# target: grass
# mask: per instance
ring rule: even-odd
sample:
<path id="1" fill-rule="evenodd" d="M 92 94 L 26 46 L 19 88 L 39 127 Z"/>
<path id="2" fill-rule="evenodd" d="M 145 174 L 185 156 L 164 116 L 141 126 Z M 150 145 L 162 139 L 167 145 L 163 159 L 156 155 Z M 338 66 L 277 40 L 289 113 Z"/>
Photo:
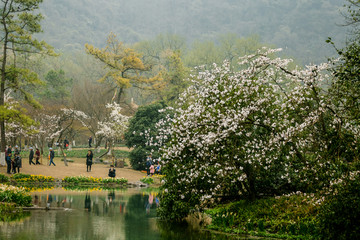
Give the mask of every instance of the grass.
<path id="1" fill-rule="evenodd" d="M 70 151 L 68 150 L 64 150 L 64 154 L 65 153 L 67 158 L 73 160 L 74 162 L 78 162 L 81 163 L 85 161 L 87 153 L 88 153 L 88 149 L 82 149 L 74 148 Z M 127 159 L 129 156 L 130 151 L 118 150 L 114 150 L 115 156 L 118 159 Z M 97 150 L 92 149 L 94 155 L 93 159 L 95 159 L 100 156 L 106 152 L 106 149 L 100 149 L 100 151 L 98 154 Z M 29 150 L 25 151 L 21 151 L 21 156 L 23 159 L 23 161 L 28 159 L 29 151 Z M 62 159 L 63 157 L 60 150 L 55 149 L 55 159 L 59 158 Z M 47 159 L 47 155 L 49 151 L 48 149 L 44 149 L 43 161 L 44 159 L 46 160 Z M 103 158 L 104 158 L 108 157 L 107 156 L 106 154 Z M 129 164 L 127 160 L 125 164 Z"/>
<path id="2" fill-rule="evenodd" d="M 276 198 L 269 198 L 261 199 L 251 202 L 244 200 L 223 205 L 213 209 L 207 210 L 207 214 L 211 215 L 212 223 L 208 227 L 209 229 L 238 234 L 247 234 L 265 237 L 271 237 L 291 239 L 311 239 L 316 230 L 316 218 L 319 206 L 316 203 L 316 198 L 313 196 L 299 195 L 294 195 L 290 196 L 284 196 Z"/>

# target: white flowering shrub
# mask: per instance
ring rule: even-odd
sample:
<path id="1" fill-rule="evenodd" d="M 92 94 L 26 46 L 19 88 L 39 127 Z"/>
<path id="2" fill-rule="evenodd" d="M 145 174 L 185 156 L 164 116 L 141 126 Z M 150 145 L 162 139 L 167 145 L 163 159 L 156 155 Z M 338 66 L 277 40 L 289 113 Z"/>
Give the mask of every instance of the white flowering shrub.
<path id="1" fill-rule="evenodd" d="M 107 138 L 108 141 L 113 142 L 117 139 L 122 137 L 128 126 L 129 117 L 125 116 L 126 115 L 121 114 L 121 109 L 120 105 L 114 102 L 115 103 L 108 104 L 107 103 L 106 108 L 110 110 L 109 114 L 108 115 L 104 121 L 98 123 L 99 127 L 99 131 L 95 133 L 99 136 L 101 135 Z"/>
<path id="2" fill-rule="evenodd" d="M 4 99 L 5 104 L 0 109 L 0 118 L 5 119 L 5 129 L 6 129 L 5 133 L 6 141 L 10 141 L 15 140 L 19 137 L 27 137 L 31 132 L 31 126 L 35 123 L 30 117 L 26 115 L 26 110 L 22 108 L 19 102 L 11 96 L 12 92 L 10 91 L 5 94 Z"/>
<path id="3" fill-rule="evenodd" d="M 323 91 L 323 87 L 330 76 L 326 75 L 327 64 L 292 70 L 288 68 L 289 59 L 272 58 L 269 56 L 279 51 L 262 48 L 257 54 L 240 58 L 240 71 L 232 72 L 227 62 L 221 67 L 215 66 L 213 70 L 203 72 L 194 77 L 193 84 L 181 97 L 173 117 L 159 123 L 160 135 L 148 141 L 149 145 L 160 146 L 165 177 L 163 186 L 164 190 L 160 214 L 171 218 L 176 219 L 184 217 L 192 209 L 201 207 L 204 203 L 225 197 L 246 196 L 253 199 L 260 194 L 271 194 L 297 190 L 298 187 L 306 188 L 310 181 L 313 185 L 322 186 L 329 176 L 335 176 L 336 172 L 333 162 L 328 159 L 329 155 L 328 149 L 331 144 L 328 137 L 336 119 L 331 112 L 331 102 Z"/>

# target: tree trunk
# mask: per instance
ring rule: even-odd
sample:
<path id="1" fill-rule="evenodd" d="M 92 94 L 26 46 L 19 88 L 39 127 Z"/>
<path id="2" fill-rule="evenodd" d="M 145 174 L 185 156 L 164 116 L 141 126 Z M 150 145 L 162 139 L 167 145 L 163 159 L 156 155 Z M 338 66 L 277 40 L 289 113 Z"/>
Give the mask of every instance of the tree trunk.
<path id="1" fill-rule="evenodd" d="M 2 57 L 1 74 L 0 94 L 0 107 L 3 107 L 5 103 L 5 84 L 6 78 L 7 50 L 8 36 L 7 27 L 5 22 L 4 15 L 2 21 L 3 22 L 3 26 L 5 31 L 4 41 Z M 0 129 L 1 133 L 0 134 L 1 148 L 1 152 L 5 152 L 6 148 L 5 127 L 5 119 L 0 118 Z"/>
<path id="2" fill-rule="evenodd" d="M 59 144 L 61 152 L 63 156 L 63 159 L 65 166 L 68 166 L 66 155 L 64 151 L 63 150 L 62 144 Z"/>
<path id="3" fill-rule="evenodd" d="M 256 198 L 255 179 L 256 180 L 254 169 L 254 167 L 249 164 L 246 164 L 244 171 L 247 177 L 247 182 L 245 185 L 246 190 L 247 188 L 248 196 L 249 200 L 254 201 Z"/>
<path id="4" fill-rule="evenodd" d="M 95 149 L 96 149 L 100 146 L 103 139 L 103 137 L 98 137 L 100 138 L 96 138 Z"/>
<path id="5" fill-rule="evenodd" d="M 111 145 L 108 144 L 110 144 L 108 140 L 105 141 L 107 141 L 107 145 L 110 147 L 108 147 L 106 152 L 98 157 L 99 158 L 101 158 L 107 154 L 108 154 L 108 153 L 111 149 Z"/>

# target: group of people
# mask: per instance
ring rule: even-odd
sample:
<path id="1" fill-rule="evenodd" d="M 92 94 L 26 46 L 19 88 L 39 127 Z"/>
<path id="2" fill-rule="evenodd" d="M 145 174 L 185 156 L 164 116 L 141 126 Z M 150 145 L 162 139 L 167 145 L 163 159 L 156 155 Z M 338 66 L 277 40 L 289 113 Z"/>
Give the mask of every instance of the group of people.
<path id="1" fill-rule="evenodd" d="M 5 153 L 5 158 L 7 166 L 7 172 L 8 174 L 15 173 L 19 173 L 22 166 L 22 159 L 20 155 L 20 150 L 18 146 L 15 146 L 15 147 L 14 151 L 11 146 L 12 145 L 8 145 L 8 147 Z M 34 151 L 32 147 L 30 147 L 29 162 L 30 166 L 32 164 L 40 164 L 39 160 L 40 156 L 40 152 L 38 148 L 34 154 Z M 36 162 L 37 163 L 32 162 L 35 156 Z"/>
<path id="2" fill-rule="evenodd" d="M 22 166 L 22 160 L 20 154 L 20 150 L 18 146 L 15 146 L 14 152 L 12 149 L 10 144 L 5 153 L 6 157 L 5 158 L 7 165 L 7 172 L 8 174 L 15 173 L 19 173 Z M 39 160 L 40 158 L 40 151 L 37 147 L 35 153 L 34 150 L 31 146 L 30 148 L 29 159 L 29 165 L 33 164 L 35 165 L 40 164 Z M 91 167 L 93 163 L 93 152 L 89 149 L 88 152 L 86 156 L 86 160 L 87 172 L 91 172 Z M 56 166 L 54 162 L 55 153 L 53 149 L 50 146 L 49 151 L 49 166 L 53 165 Z M 108 176 L 114 178 L 116 175 L 116 171 L 113 165 L 111 165 L 109 171 Z M 32 161 L 35 157 L 36 162 Z"/>
<path id="3" fill-rule="evenodd" d="M 161 174 L 161 166 L 159 162 L 157 162 L 156 166 L 152 159 L 152 154 L 149 154 L 146 160 L 146 164 L 147 176 L 152 176 L 156 173 L 157 174 Z"/>
<path id="4" fill-rule="evenodd" d="M 36 165 L 40 165 L 39 158 L 40 160 L 40 151 L 37 147 L 35 153 L 32 147 L 28 148 L 30 149 L 29 158 L 29 165 L 33 164 Z M 36 162 L 34 163 L 33 161 L 34 157 Z"/>

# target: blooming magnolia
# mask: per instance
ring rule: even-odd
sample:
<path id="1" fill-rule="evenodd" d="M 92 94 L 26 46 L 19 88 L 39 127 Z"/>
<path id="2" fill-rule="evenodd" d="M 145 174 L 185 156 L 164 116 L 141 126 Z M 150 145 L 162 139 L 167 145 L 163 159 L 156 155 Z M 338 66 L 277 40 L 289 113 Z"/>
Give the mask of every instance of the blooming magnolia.
<path id="1" fill-rule="evenodd" d="M 72 109 L 67 109 L 63 108 L 58 114 L 54 114 L 50 115 L 50 114 L 41 113 L 37 114 L 36 120 L 38 124 L 31 127 L 33 133 L 30 137 L 38 143 L 42 152 L 46 142 L 52 142 L 59 139 L 66 130 L 71 126 L 73 121 L 76 120 L 80 122 L 85 127 L 84 120 L 88 118 L 86 114 L 80 111 Z"/>
<path id="2" fill-rule="evenodd" d="M 233 72 L 226 61 L 223 66 L 214 66 L 213 70 L 201 72 L 194 78 L 192 86 L 186 90 L 180 98 L 177 108 L 173 109 L 174 116 L 158 123 L 160 136 L 148 140 L 148 144 L 160 146 L 166 177 L 164 187 L 169 190 L 164 196 L 162 208 L 166 211 L 172 211 L 177 201 L 181 201 L 193 207 L 217 196 L 243 194 L 253 198 L 260 192 L 273 191 L 282 187 L 291 187 L 293 182 L 302 179 L 306 181 L 309 176 L 318 181 L 316 174 L 318 164 L 327 164 L 324 152 L 329 146 L 329 140 L 325 137 L 329 123 L 325 118 L 333 107 L 330 100 L 324 93 L 322 88 L 329 78 L 325 71 L 329 65 L 308 66 L 303 69 L 291 69 L 287 66 L 293 60 L 270 57 L 281 49 L 262 48 L 256 54 L 240 58 L 240 71 Z M 182 200 L 171 200 L 173 194 L 183 196 Z"/>
<path id="3" fill-rule="evenodd" d="M 127 129 L 129 117 L 126 116 L 121 114 L 121 109 L 120 105 L 114 102 L 115 103 L 107 104 L 106 106 L 110 111 L 109 115 L 107 116 L 106 120 L 98 123 L 99 127 L 99 131 L 95 134 L 98 135 L 102 135 L 106 137 L 109 140 L 113 141 L 118 138 L 122 137 L 126 129 Z"/>

